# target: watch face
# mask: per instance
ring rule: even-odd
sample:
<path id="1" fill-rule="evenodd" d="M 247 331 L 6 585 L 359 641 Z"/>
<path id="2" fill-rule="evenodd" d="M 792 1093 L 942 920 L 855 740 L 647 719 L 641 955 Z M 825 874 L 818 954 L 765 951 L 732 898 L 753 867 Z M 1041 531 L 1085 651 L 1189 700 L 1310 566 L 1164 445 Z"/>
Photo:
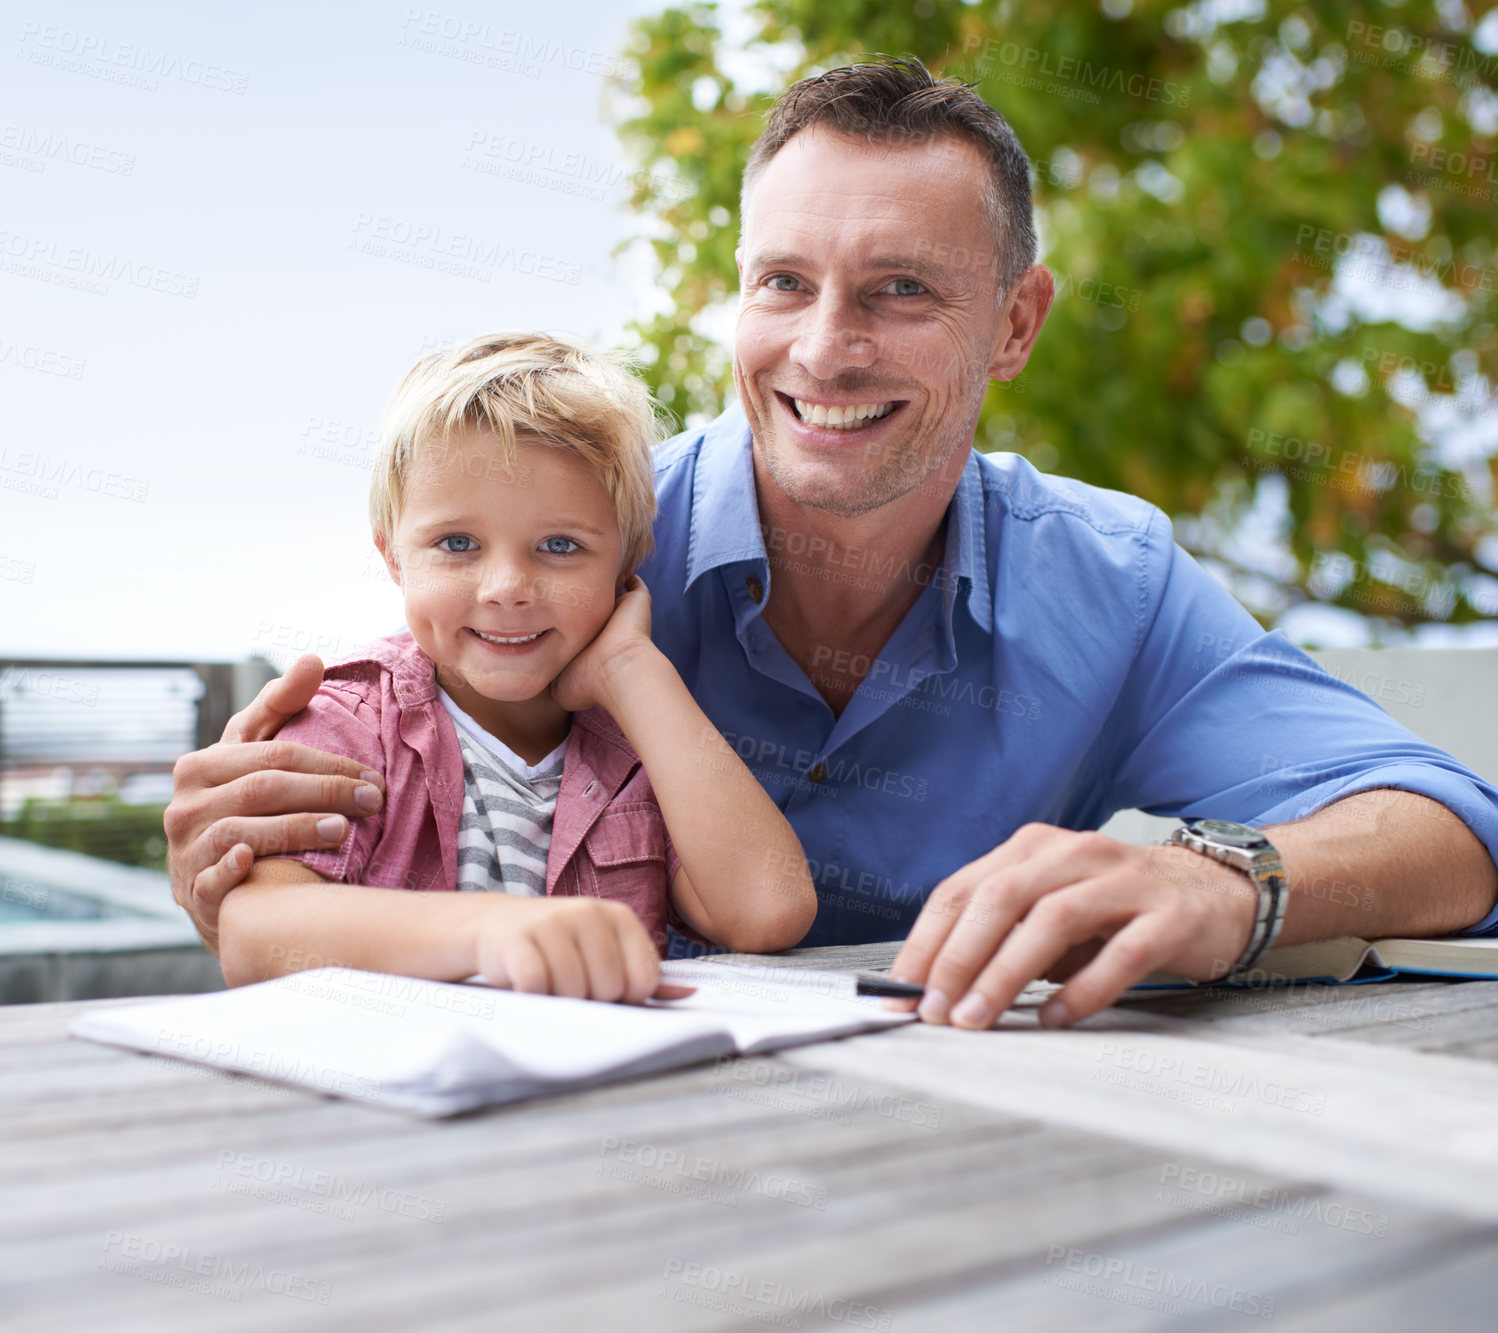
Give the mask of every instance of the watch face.
<path id="1" fill-rule="evenodd" d="M 1244 824 L 1223 820 L 1206 819 L 1195 821 L 1191 826 L 1193 831 L 1219 844 L 1245 848 L 1257 846 L 1267 841 L 1260 831 Z"/>

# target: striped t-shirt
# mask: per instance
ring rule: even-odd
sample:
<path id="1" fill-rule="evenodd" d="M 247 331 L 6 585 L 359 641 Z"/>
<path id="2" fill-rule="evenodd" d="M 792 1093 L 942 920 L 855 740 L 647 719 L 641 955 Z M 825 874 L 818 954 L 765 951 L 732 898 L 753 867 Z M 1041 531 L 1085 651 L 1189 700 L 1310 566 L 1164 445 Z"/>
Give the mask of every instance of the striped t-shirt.
<path id="1" fill-rule="evenodd" d="M 461 891 L 505 892 L 523 896 L 545 896 L 547 861 L 555 810 L 563 773 L 566 740 L 534 766 L 527 763 L 455 705 L 446 693 L 439 690 L 439 700 L 456 724 L 464 771 L 464 797 L 458 837 L 457 888 Z"/>

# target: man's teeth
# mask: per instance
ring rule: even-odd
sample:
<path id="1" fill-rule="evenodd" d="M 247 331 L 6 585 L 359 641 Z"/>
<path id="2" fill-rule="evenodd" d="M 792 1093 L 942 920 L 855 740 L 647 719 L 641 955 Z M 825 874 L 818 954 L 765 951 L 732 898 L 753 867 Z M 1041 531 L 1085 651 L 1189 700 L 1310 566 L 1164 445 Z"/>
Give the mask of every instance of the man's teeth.
<path id="1" fill-rule="evenodd" d="M 486 634 L 478 631 L 473 631 L 478 637 L 495 644 L 509 645 L 525 643 L 539 638 L 543 631 L 524 636 L 510 637 Z"/>
<path id="2" fill-rule="evenodd" d="M 856 429 L 871 421 L 880 419 L 894 409 L 894 401 L 850 406 L 826 406 L 795 398 L 794 403 L 798 415 L 802 421 L 817 426 L 824 426 L 837 429 Z"/>

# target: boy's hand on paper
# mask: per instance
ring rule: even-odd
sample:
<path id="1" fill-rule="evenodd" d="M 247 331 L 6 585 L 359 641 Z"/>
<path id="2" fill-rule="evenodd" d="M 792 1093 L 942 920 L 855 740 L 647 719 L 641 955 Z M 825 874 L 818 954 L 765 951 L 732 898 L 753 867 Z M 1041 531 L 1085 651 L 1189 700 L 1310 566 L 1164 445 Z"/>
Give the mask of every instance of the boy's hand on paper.
<path id="1" fill-rule="evenodd" d="M 609 619 L 593 640 L 565 667 L 552 684 L 551 692 L 557 703 L 570 712 L 578 712 L 599 704 L 608 709 L 610 696 L 641 657 L 656 652 L 651 641 L 651 601 L 648 588 L 636 574 L 625 582 Z"/>
<path id="2" fill-rule="evenodd" d="M 890 970 L 890 978 L 926 985 L 918 1012 L 925 1021 L 981 1030 L 1006 1011 L 1029 982 L 1045 979 L 1066 984 L 1041 1007 L 1040 1020 L 1047 1027 L 1066 1026 L 1102 1010 L 1130 986 L 1162 968 L 1191 980 L 1209 980 L 1225 972 L 1249 941 L 1258 893 L 1245 874 L 1182 847 L 1136 847 L 1102 835 L 1031 823 L 983 857 L 958 870 L 934 889 Z M 909 1010 L 915 1002 L 891 999 L 886 1006 Z"/>
<path id="3" fill-rule="evenodd" d="M 474 937 L 476 970 L 491 984 L 520 992 L 640 1004 L 658 990 L 660 957 L 638 916 L 622 902 L 581 897 L 519 898 L 496 894 L 491 911 L 479 918 Z"/>
<path id="4" fill-rule="evenodd" d="M 298 744 L 272 740 L 283 724 L 308 704 L 321 684 L 323 667 L 316 655 L 302 655 L 281 677 L 268 683 L 246 709 L 230 718 L 219 744 L 183 756 L 174 767 L 174 796 L 163 817 L 174 898 L 194 922 L 208 948 L 217 954 L 217 920 L 222 899 L 247 876 L 256 856 L 337 847 L 348 833 L 348 821 L 381 808 L 384 781 L 356 761 Z"/>

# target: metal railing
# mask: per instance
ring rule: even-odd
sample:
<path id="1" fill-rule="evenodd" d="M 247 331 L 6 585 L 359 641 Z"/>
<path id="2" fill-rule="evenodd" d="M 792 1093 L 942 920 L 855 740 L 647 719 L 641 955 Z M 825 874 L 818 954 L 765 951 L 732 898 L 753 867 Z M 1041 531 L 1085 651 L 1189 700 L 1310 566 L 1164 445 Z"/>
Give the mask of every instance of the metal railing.
<path id="1" fill-rule="evenodd" d="M 258 657 L 239 662 L 126 661 L 0 657 L 0 820 L 10 819 L 26 798 L 65 800 L 77 796 L 130 795 L 160 788 L 179 755 L 215 742 L 228 719 L 277 673 L 272 664 Z"/>

